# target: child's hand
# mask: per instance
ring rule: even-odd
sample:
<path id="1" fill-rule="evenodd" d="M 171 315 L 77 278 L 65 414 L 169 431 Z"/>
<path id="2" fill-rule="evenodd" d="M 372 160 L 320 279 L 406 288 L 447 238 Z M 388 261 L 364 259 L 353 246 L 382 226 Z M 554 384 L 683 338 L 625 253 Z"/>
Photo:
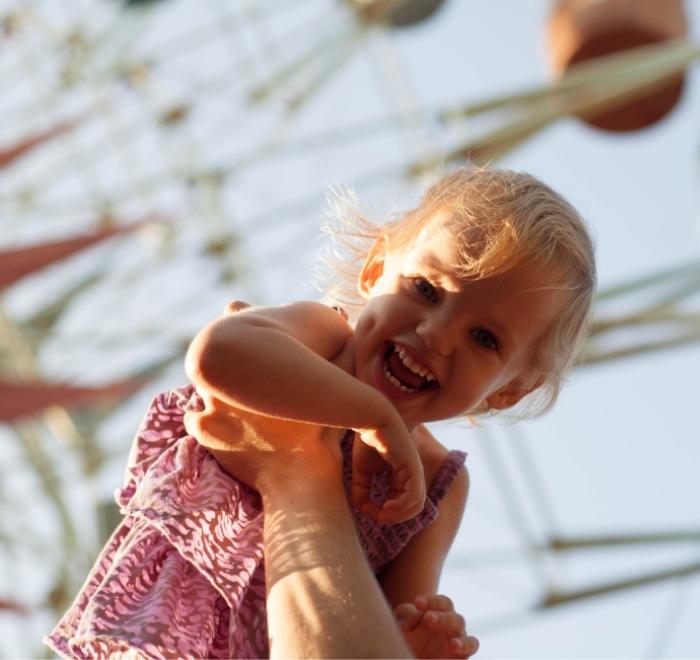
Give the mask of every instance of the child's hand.
<path id="1" fill-rule="evenodd" d="M 450 599 L 442 595 L 418 596 L 412 603 L 403 603 L 396 607 L 394 613 L 406 639 L 416 658 L 456 658 L 465 659 L 476 653 L 479 647 L 477 638 L 467 635 L 464 618 L 456 612 Z"/>
<path id="2" fill-rule="evenodd" d="M 352 502 L 365 514 L 382 523 L 397 523 L 407 520 L 416 515 L 423 509 L 426 497 L 425 482 L 422 463 L 408 431 L 399 418 L 397 423 L 388 424 L 380 428 L 358 431 L 358 439 L 353 446 L 353 470 L 351 486 Z M 369 500 L 373 475 L 391 470 L 389 479 L 390 489 L 389 498 L 381 508 Z"/>

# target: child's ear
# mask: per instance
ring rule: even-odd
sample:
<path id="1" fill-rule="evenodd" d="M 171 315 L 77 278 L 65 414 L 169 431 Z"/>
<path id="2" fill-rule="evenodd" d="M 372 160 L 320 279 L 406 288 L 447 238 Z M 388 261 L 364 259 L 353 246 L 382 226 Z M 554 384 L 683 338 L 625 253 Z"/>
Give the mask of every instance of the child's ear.
<path id="1" fill-rule="evenodd" d="M 519 378 L 515 378 L 507 384 L 486 398 L 488 404 L 491 409 L 501 410 L 509 408 L 517 404 L 521 399 L 535 390 L 544 383 L 544 378 L 540 377 L 532 384 L 527 385 Z"/>
<path id="2" fill-rule="evenodd" d="M 372 289 L 383 273 L 386 250 L 386 241 L 383 237 L 379 237 L 372 246 L 366 258 L 359 275 L 358 280 L 358 291 L 363 298 L 368 299 Z"/>

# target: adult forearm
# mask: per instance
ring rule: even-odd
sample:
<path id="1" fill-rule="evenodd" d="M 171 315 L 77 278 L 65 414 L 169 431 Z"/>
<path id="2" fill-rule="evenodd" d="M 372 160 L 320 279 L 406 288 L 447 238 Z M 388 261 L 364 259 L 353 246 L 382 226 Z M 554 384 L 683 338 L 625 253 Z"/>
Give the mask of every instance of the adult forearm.
<path id="1" fill-rule="evenodd" d="M 218 456 L 233 476 L 259 491 L 263 499 L 268 622 L 272 657 L 410 657 L 410 653 L 364 556 L 347 502 L 342 477 L 342 459 L 336 429 L 324 430 L 308 425 L 273 428 L 267 423 L 273 418 L 259 418 L 246 439 L 226 445 L 225 438 L 242 438 L 237 421 L 223 412 L 190 412 L 185 417 L 187 429 L 208 447 L 216 447 Z"/>
<path id="2" fill-rule="evenodd" d="M 270 495 L 264 496 L 265 519 L 266 570 L 268 589 L 268 619 L 272 658 L 305 657 L 328 658 L 334 657 L 383 658 L 412 657 L 410 652 L 362 552 L 342 488 L 324 489 L 320 499 L 302 486 L 273 490 Z"/>

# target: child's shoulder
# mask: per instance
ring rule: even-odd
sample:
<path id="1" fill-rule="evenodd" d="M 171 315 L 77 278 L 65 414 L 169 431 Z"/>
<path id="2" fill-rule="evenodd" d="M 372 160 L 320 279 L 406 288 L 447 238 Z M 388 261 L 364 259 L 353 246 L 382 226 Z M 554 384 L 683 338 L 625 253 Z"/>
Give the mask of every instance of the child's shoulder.
<path id="1" fill-rule="evenodd" d="M 224 310 L 224 316 L 235 316 L 239 318 L 250 318 L 261 317 L 274 319 L 302 315 L 307 319 L 318 319 L 322 321 L 339 323 L 347 322 L 348 314 L 340 307 L 323 302 L 307 300 L 298 300 L 276 306 L 255 306 L 239 300 L 228 302 Z"/>
<path id="2" fill-rule="evenodd" d="M 332 359 L 342 350 L 353 335 L 352 327 L 348 324 L 347 317 L 341 311 L 321 302 L 301 300 L 281 305 L 265 307 L 251 306 L 240 301 L 233 301 L 227 305 L 223 318 L 218 319 L 212 326 L 220 328 L 220 334 L 225 340 L 227 328 L 235 329 L 246 325 L 283 332 L 295 338 L 318 354 L 327 359 Z"/>
<path id="3" fill-rule="evenodd" d="M 352 333 L 352 329 L 348 323 L 347 315 L 341 308 L 333 307 L 321 302 L 305 300 L 300 300 L 282 305 L 271 307 L 252 307 L 245 309 L 239 318 L 257 318 L 267 319 L 294 328 L 300 325 L 306 328 L 311 327 L 321 331 L 339 332 L 346 335 Z"/>

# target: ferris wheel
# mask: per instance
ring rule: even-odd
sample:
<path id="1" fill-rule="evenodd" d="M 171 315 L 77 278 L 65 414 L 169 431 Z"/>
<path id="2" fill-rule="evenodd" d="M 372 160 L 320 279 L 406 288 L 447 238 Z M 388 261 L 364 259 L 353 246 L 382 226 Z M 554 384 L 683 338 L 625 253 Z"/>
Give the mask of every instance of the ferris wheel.
<path id="1" fill-rule="evenodd" d="M 233 296 L 271 304 L 314 293 L 285 283 L 291 272 L 308 276 L 322 217 L 326 183 L 352 184 L 368 203 L 411 205 L 425 181 L 443 168 L 466 162 L 498 162 L 561 119 L 576 116 L 603 131 L 638 131 L 663 119 L 678 102 L 700 49 L 690 38 L 682 1 L 667 2 L 661 18 L 610 0 L 596 4 L 612 13 L 597 22 L 581 13 L 584 2 L 541 3 L 540 18 L 549 17 L 553 80 L 479 97 L 433 70 L 435 99 L 428 102 L 412 72 L 427 65 L 410 57 L 423 39 L 439 40 L 438 23 L 458 14 L 447 0 L 310 0 L 295 3 L 267 0 L 228 3 L 223 0 L 81 0 L 70 3 L 0 2 L 3 95 L 0 101 L 0 290 L 0 420 L 6 455 L 2 463 L 2 551 L 18 580 L 0 582 L 0 617 L 31 632 L 8 647 L 7 654 L 37 652 L 33 642 L 71 599 L 115 519 L 108 497 L 123 464 L 128 440 L 151 393 L 176 383 L 189 338 Z M 494 479 L 498 529 L 483 548 L 507 536 L 509 551 L 472 552 L 466 542 L 457 548 L 450 579 L 465 580 L 486 567 L 501 592 L 486 623 L 496 630 L 576 602 L 592 602 L 608 593 L 631 593 L 639 585 L 691 580 L 700 570 L 694 557 L 570 586 L 561 567 L 572 557 L 650 546 L 694 548 L 700 538 L 699 528 L 571 532 L 551 510 L 558 492 L 538 467 L 531 444 L 502 429 L 477 431 L 477 446 Z M 633 360 L 669 348 L 694 347 L 700 336 L 700 261 L 696 258 L 638 274 L 601 292 L 592 336 L 580 360 L 582 369 L 608 363 L 621 370 Z M 47 547 L 58 548 L 38 581 L 26 566 L 43 558 Z M 36 530 L 20 502 L 32 491 L 31 515 L 47 523 Z M 614 15 L 618 41 L 600 27 L 610 25 Z"/>

